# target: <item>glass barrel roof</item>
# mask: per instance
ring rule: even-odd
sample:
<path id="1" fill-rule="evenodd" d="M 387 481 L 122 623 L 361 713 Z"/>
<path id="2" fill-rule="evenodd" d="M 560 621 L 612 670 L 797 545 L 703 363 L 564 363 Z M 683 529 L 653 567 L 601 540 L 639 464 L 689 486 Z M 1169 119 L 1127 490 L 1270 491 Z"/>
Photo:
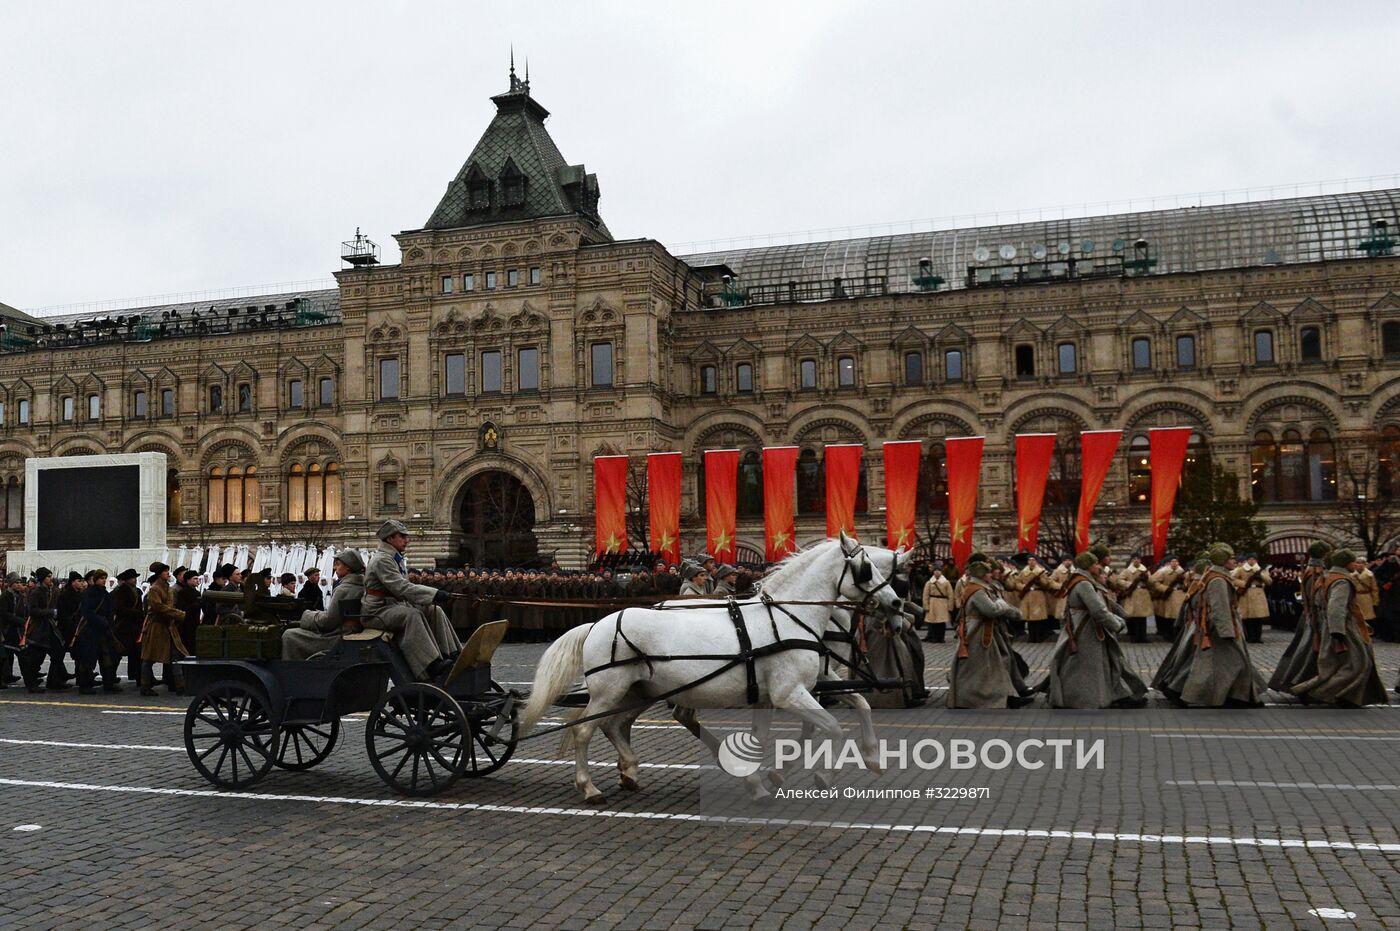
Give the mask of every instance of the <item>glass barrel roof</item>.
<path id="1" fill-rule="evenodd" d="M 809 243 L 717 251 L 679 256 L 692 267 L 723 264 L 734 270 L 744 287 L 793 281 L 886 277 L 890 292 L 919 290 L 910 280 L 919 274 L 919 259 L 931 259 L 931 273 L 944 277 L 948 288 L 966 287 L 969 267 L 1038 263 L 1133 260 L 1136 241 L 1145 239 L 1154 275 L 1365 257 L 1362 244 L 1372 238 L 1374 221 L 1386 220 L 1391 237 L 1400 232 L 1400 188 L 1225 205 L 1196 207 Z"/>

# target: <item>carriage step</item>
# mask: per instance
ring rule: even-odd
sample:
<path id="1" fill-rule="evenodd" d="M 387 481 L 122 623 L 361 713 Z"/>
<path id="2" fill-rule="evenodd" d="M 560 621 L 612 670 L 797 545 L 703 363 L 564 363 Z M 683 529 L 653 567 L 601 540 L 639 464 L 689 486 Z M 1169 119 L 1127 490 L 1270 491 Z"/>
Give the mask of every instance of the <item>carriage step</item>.
<path id="1" fill-rule="evenodd" d="M 817 695 L 859 692 L 897 690 L 903 688 L 904 684 L 902 680 L 897 678 L 883 678 L 875 680 L 874 684 L 863 680 L 824 680 L 816 683 L 813 692 Z"/>

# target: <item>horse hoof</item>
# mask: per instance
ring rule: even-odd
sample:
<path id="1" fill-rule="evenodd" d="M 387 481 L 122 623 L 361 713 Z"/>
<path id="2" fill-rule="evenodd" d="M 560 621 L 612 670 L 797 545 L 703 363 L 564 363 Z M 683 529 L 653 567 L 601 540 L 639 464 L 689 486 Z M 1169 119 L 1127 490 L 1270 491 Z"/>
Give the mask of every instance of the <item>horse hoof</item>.
<path id="1" fill-rule="evenodd" d="M 606 802 L 606 795 L 600 791 L 596 790 L 591 794 L 585 794 L 585 803 L 593 805 L 600 805 Z"/>
<path id="2" fill-rule="evenodd" d="M 635 778 L 624 775 L 620 777 L 620 786 L 622 790 L 632 792 L 639 791 L 641 787 L 639 783 Z"/>

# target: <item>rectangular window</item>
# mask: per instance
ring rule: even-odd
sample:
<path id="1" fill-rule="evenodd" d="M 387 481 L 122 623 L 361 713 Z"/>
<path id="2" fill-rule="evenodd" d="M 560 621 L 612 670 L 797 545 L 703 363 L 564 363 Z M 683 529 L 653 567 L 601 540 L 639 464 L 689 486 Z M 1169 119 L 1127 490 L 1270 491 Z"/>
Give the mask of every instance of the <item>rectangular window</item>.
<path id="1" fill-rule="evenodd" d="M 395 358 L 380 359 L 379 366 L 379 399 L 384 400 L 398 400 L 400 393 L 399 359 Z"/>
<path id="2" fill-rule="evenodd" d="M 715 366 L 711 365 L 706 365 L 701 367 L 701 383 L 700 388 L 702 394 L 711 395 L 717 393 L 717 370 Z"/>
<path id="3" fill-rule="evenodd" d="M 1035 359 L 1034 346 L 1027 344 L 1016 345 L 1014 353 L 1016 374 L 1017 378 L 1033 378 L 1035 374 Z"/>
<path id="4" fill-rule="evenodd" d="M 740 363 L 736 368 L 736 388 L 739 393 L 752 393 L 754 389 L 753 382 L 753 368 L 752 364 L 746 363 Z"/>
<path id="5" fill-rule="evenodd" d="M 539 390 L 540 381 L 539 360 L 539 349 L 533 348 L 521 348 L 518 353 L 517 384 L 517 390 L 523 392 Z"/>
<path id="6" fill-rule="evenodd" d="M 331 378 L 321 378 L 319 381 L 319 403 L 321 407 L 329 407 L 333 405 L 333 382 Z"/>
<path id="7" fill-rule="evenodd" d="M 910 386 L 917 386 L 923 383 L 923 356 L 921 352 L 907 352 L 904 357 L 904 369 L 905 385 Z"/>
<path id="8" fill-rule="evenodd" d="M 961 382 L 964 376 L 963 371 L 963 354 L 961 350 L 950 350 L 945 353 L 945 377 L 947 382 Z"/>
<path id="9" fill-rule="evenodd" d="M 463 291 L 471 291 L 475 290 L 475 277 L 474 273 L 465 273 L 463 280 L 464 282 L 463 287 Z"/>
<path id="10" fill-rule="evenodd" d="M 454 289 L 454 280 L 453 276 L 441 276 L 441 293 L 448 294 L 453 293 Z"/>
<path id="11" fill-rule="evenodd" d="M 65 422 L 72 422 L 74 418 L 74 399 L 70 396 L 64 396 L 61 401 L 61 419 Z"/>
<path id="12" fill-rule="evenodd" d="M 500 393 L 502 389 L 502 352 L 495 350 L 489 350 L 481 352 L 481 390 L 485 393 Z"/>
<path id="13" fill-rule="evenodd" d="M 395 480 L 384 481 L 382 489 L 383 506 L 386 508 L 398 508 L 400 503 L 399 492 L 399 483 Z"/>
<path id="14" fill-rule="evenodd" d="M 252 405 L 251 386 L 247 383 L 240 383 L 237 388 L 238 411 L 241 413 L 247 413 L 251 411 Z"/>
<path id="15" fill-rule="evenodd" d="M 1150 341 L 1146 338 L 1137 338 L 1132 341 L 1132 349 L 1133 369 L 1138 370 L 1147 370 L 1151 368 L 1151 356 Z"/>
<path id="16" fill-rule="evenodd" d="M 133 394 L 133 413 L 135 418 L 144 418 L 148 416 L 148 400 L 146 391 L 137 391 Z"/>
<path id="17" fill-rule="evenodd" d="M 461 353 L 451 353 L 446 355 L 444 369 L 444 393 L 449 396 L 461 396 L 465 394 L 465 355 Z"/>
<path id="18" fill-rule="evenodd" d="M 18 423 L 25 425 L 30 424 L 30 401 L 27 399 L 21 399 L 18 403 Z"/>
<path id="19" fill-rule="evenodd" d="M 1177 366 L 1181 369 L 1193 369 L 1196 365 L 1196 354 L 1194 337 L 1188 336 L 1178 336 L 1176 340 L 1177 360 Z"/>
<path id="20" fill-rule="evenodd" d="M 512 288 L 518 286 L 519 282 L 519 271 L 516 269 L 511 269 L 507 271 L 507 286 Z"/>
<path id="21" fill-rule="evenodd" d="M 1256 364 L 1271 364 L 1275 361 L 1272 332 L 1267 330 L 1255 331 L 1254 337 L 1255 359 Z"/>
<path id="22" fill-rule="evenodd" d="M 87 416 L 89 421 L 96 421 L 100 419 L 101 412 L 100 409 L 100 395 L 93 394 L 88 396 L 88 411 Z"/>
<path id="23" fill-rule="evenodd" d="M 812 359 L 805 359 L 800 361 L 800 387 L 803 389 L 815 389 L 817 381 L 816 368 L 816 361 Z"/>
<path id="24" fill-rule="evenodd" d="M 161 391 L 161 408 L 163 417 L 173 417 L 175 414 L 175 394 L 173 389 L 168 388 Z"/>
<path id="25" fill-rule="evenodd" d="M 497 285 L 497 273 L 493 271 L 490 271 L 485 274 L 485 290 L 495 290 Z"/>
<path id="26" fill-rule="evenodd" d="M 299 379 L 290 380 L 289 387 L 289 406 L 293 409 L 301 409 L 304 405 L 304 395 L 303 382 Z"/>
<path id="27" fill-rule="evenodd" d="M 209 406 L 211 413 L 220 413 L 223 411 L 222 396 L 222 386 L 215 385 L 210 387 L 209 392 L 210 403 Z"/>
<path id="28" fill-rule="evenodd" d="M 535 286 L 540 285 L 542 279 L 540 267 L 531 267 L 529 270 L 529 284 Z"/>
<path id="29" fill-rule="evenodd" d="M 604 342 L 592 344 L 591 349 L 592 375 L 591 384 L 596 387 L 613 385 L 613 348 L 611 343 Z"/>
<path id="30" fill-rule="evenodd" d="M 1302 361 L 1320 361 L 1322 357 L 1322 350 L 1320 330 L 1316 327 L 1304 327 L 1300 332 L 1300 357 Z"/>
<path id="31" fill-rule="evenodd" d="M 838 359 L 837 365 L 838 381 L 838 385 L 842 387 L 852 387 L 855 383 L 855 361 L 853 357 L 843 356 Z"/>
<path id="32" fill-rule="evenodd" d="M 1057 348 L 1058 370 L 1061 375 L 1074 374 L 1077 370 L 1077 357 L 1075 343 L 1060 343 Z"/>

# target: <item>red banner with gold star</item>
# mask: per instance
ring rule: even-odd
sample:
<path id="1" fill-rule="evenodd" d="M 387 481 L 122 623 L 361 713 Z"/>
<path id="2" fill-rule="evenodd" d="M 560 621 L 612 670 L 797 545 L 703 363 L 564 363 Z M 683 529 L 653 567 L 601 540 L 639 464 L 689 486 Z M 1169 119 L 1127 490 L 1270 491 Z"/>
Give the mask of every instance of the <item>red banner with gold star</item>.
<path id="1" fill-rule="evenodd" d="M 626 484 L 629 460 L 626 455 L 594 457 L 595 472 L 596 552 L 600 555 L 624 552 L 628 547 L 626 521 Z"/>
<path id="2" fill-rule="evenodd" d="M 1028 553 L 1035 553 L 1046 485 L 1055 447 L 1055 434 L 1016 434 L 1015 439 L 1015 459 L 1018 529 L 1018 551 Z"/>
<path id="3" fill-rule="evenodd" d="M 922 443 L 917 440 L 907 441 L 888 441 L 883 444 L 885 482 L 887 547 L 897 550 L 909 550 L 915 546 L 915 523 L 920 461 Z"/>
<path id="4" fill-rule="evenodd" d="M 668 564 L 674 565 L 680 562 L 679 526 L 681 494 L 682 454 L 678 452 L 650 453 L 647 458 L 647 487 L 650 547 Z"/>
<path id="5" fill-rule="evenodd" d="M 733 563 L 736 556 L 737 469 L 739 458 L 739 450 L 710 450 L 704 452 L 705 508 L 707 535 L 707 552 L 723 563 Z"/>
<path id="6" fill-rule="evenodd" d="M 850 536 L 855 537 L 854 515 L 859 482 L 863 444 L 838 444 L 825 446 L 825 462 L 827 521 L 827 537 L 835 537 L 842 529 Z"/>
<path id="7" fill-rule="evenodd" d="M 952 438 L 946 441 L 948 514 L 952 555 L 956 566 L 960 569 L 964 568 L 972 551 L 972 529 L 976 508 L 984 437 Z"/>
<path id="8" fill-rule="evenodd" d="M 762 455 L 764 498 L 765 558 L 769 562 L 779 561 L 796 550 L 795 535 L 795 471 L 799 449 L 794 446 L 764 447 Z"/>
<path id="9" fill-rule="evenodd" d="M 1076 523 L 1076 552 L 1084 552 L 1089 546 L 1089 525 L 1092 514 L 1111 466 L 1122 435 L 1122 430 L 1101 430 L 1081 432 L 1081 469 L 1082 483 Z"/>
<path id="10" fill-rule="evenodd" d="M 1151 479 L 1152 542 L 1155 562 L 1161 562 L 1165 553 L 1170 521 L 1192 432 L 1190 427 L 1154 428 L 1149 430 L 1149 444 Z"/>

